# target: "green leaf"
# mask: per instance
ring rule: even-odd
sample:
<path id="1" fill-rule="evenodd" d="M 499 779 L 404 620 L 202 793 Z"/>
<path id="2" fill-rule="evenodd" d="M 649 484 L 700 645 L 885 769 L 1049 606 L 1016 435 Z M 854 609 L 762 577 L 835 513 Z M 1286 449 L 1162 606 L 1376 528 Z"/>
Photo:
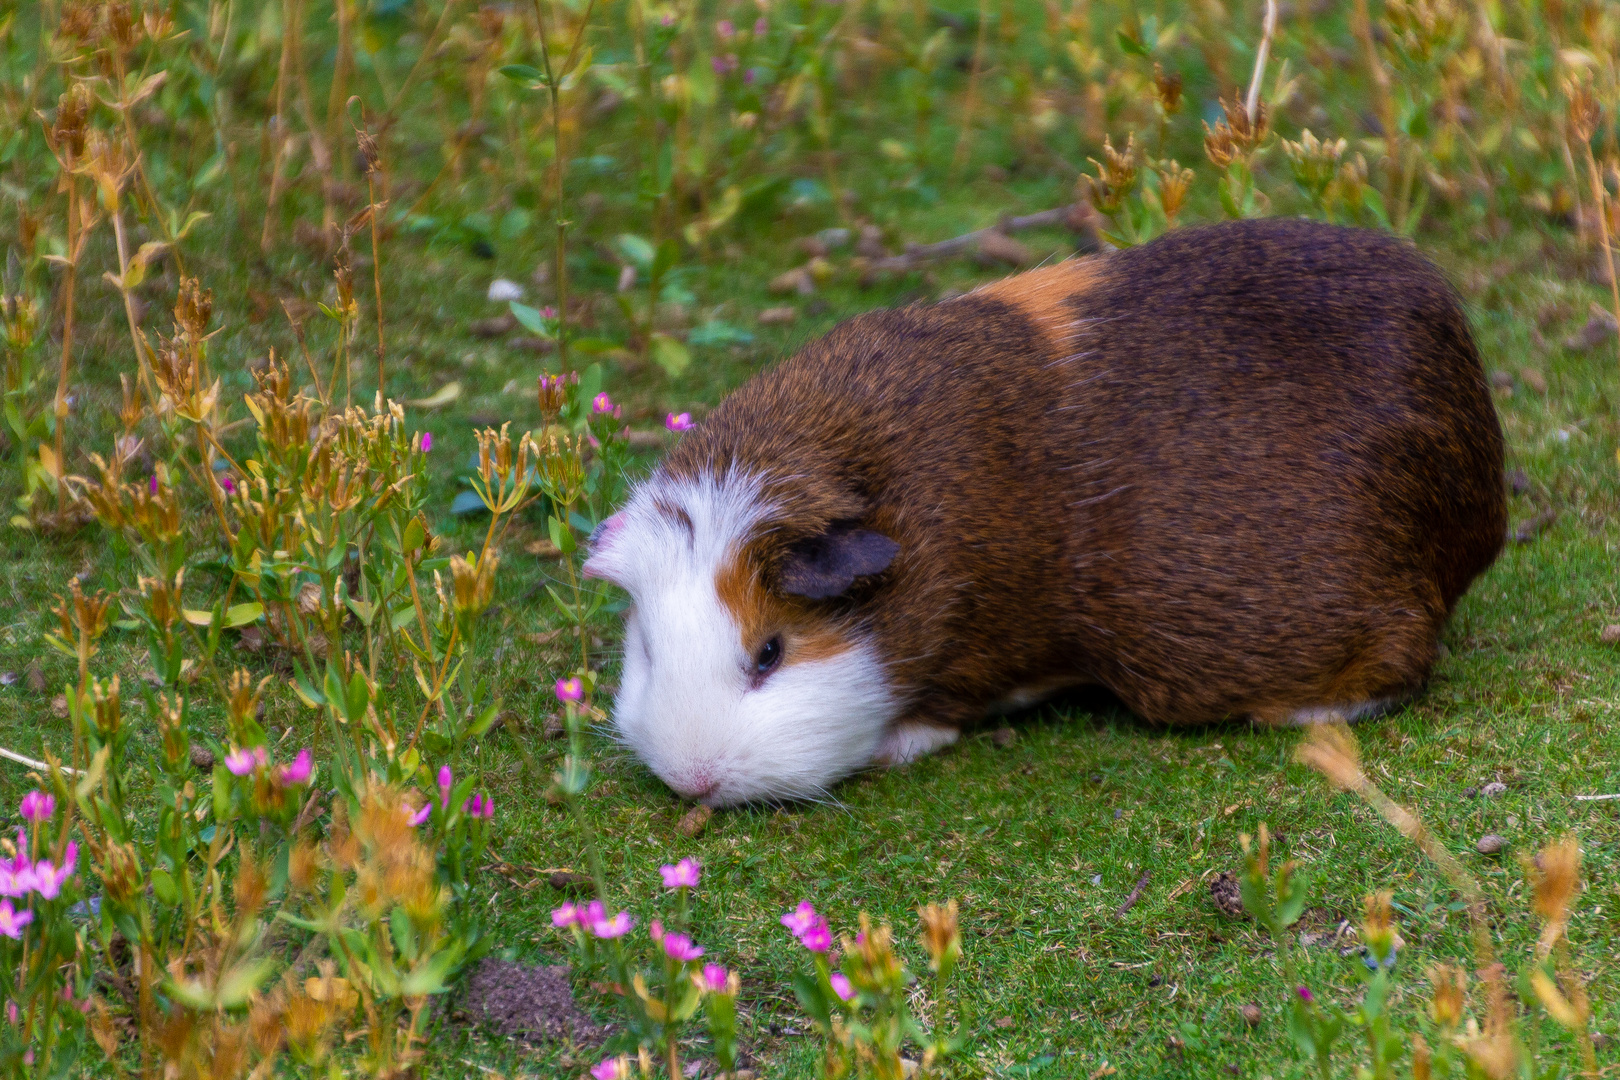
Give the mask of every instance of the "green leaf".
<path id="1" fill-rule="evenodd" d="M 657 266 L 657 262 L 662 252 L 646 239 L 638 235 L 626 233 L 617 236 L 615 243 L 620 253 L 639 268 L 651 270 Z"/>
<path id="2" fill-rule="evenodd" d="M 654 333 L 651 339 L 651 357 L 672 378 L 679 376 L 690 364 L 691 356 L 685 344 L 666 334 Z"/>
<path id="3" fill-rule="evenodd" d="M 1147 58 L 1151 56 L 1151 49 L 1131 36 L 1122 29 L 1116 31 L 1116 38 L 1122 50 L 1131 55 Z"/>
<path id="4" fill-rule="evenodd" d="M 172 876 L 166 869 L 158 868 L 151 874 L 151 882 L 154 894 L 161 903 L 168 907 L 172 907 L 178 903 L 179 897 L 178 891 Z"/>
<path id="5" fill-rule="evenodd" d="M 256 622 L 264 615 L 264 606 L 259 601 L 234 605 L 225 612 L 225 627 L 235 628 Z"/>
<path id="6" fill-rule="evenodd" d="M 276 963 L 272 958 L 263 957 L 255 961 L 244 962 L 226 971 L 219 981 L 217 989 L 218 1004 L 224 1008 L 234 1008 L 246 1003 L 260 985 L 269 975 Z"/>
<path id="7" fill-rule="evenodd" d="M 830 1027 L 830 1007 L 818 979 L 811 975 L 799 973 L 791 980 L 795 994 L 805 1011 L 824 1028 Z"/>
<path id="8" fill-rule="evenodd" d="M 553 328 L 546 326 L 546 321 L 540 310 L 532 306 L 514 300 L 508 302 L 509 310 L 519 323 L 532 333 L 542 337 L 549 338 L 553 336 Z"/>
<path id="9" fill-rule="evenodd" d="M 413 518 L 407 525 L 403 533 L 402 542 L 403 552 L 408 554 L 414 551 L 424 543 L 426 537 L 424 529 L 419 520 Z"/>
<path id="10" fill-rule="evenodd" d="M 535 89 L 547 85 L 545 74 L 542 70 L 529 65 L 512 64 L 503 66 L 498 69 L 500 75 L 520 84 L 526 84 L 528 89 Z"/>

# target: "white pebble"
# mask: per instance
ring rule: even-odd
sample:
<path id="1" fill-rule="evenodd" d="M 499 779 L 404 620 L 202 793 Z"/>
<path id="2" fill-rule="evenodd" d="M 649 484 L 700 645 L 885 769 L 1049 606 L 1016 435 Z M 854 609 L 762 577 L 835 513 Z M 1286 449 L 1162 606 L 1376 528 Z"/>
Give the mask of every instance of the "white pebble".
<path id="1" fill-rule="evenodd" d="M 489 284 L 487 295 L 489 300 L 499 302 L 521 300 L 526 293 L 522 286 L 508 279 L 496 278 Z"/>

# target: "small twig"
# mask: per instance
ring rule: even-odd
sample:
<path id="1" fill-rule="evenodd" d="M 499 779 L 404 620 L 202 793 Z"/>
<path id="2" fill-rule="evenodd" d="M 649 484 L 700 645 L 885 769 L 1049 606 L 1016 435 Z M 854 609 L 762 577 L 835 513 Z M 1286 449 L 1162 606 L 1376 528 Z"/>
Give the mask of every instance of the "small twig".
<path id="1" fill-rule="evenodd" d="M 1123 903 L 1115 912 L 1116 917 L 1122 917 L 1139 901 L 1150 879 L 1150 872 L 1144 871 Z"/>
<path id="2" fill-rule="evenodd" d="M 1263 35 L 1257 53 L 1253 73 L 1246 100 L 1246 112 L 1251 129 L 1255 126 L 1257 121 L 1257 111 L 1263 78 L 1278 17 L 1278 10 L 1276 0 L 1268 0 L 1263 25 Z"/>
<path id="3" fill-rule="evenodd" d="M 1024 216 L 1004 218 L 995 225 L 932 244 L 922 245 L 910 244 L 904 254 L 871 260 L 867 265 L 868 269 L 876 271 L 906 271 L 933 260 L 955 256 L 975 249 L 984 237 L 992 233 L 1007 234 L 1019 230 L 1068 224 L 1081 218 L 1076 204 L 1056 208 Z"/>
<path id="4" fill-rule="evenodd" d="M 0 757 L 39 770 L 47 772 L 51 769 L 47 763 L 30 758 L 0 747 Z M 80 771 L 64 765 L 57 766 L 63 773 L 73 775 L 80 775 Z"/>
<path id="5" fill-rule="evenodd" d="M 1580 795 L 1572 796 L 1575 801 L 1607 801 L 1620 800 L 1620 793 L 1612 793 L 1608 794 Z"/>

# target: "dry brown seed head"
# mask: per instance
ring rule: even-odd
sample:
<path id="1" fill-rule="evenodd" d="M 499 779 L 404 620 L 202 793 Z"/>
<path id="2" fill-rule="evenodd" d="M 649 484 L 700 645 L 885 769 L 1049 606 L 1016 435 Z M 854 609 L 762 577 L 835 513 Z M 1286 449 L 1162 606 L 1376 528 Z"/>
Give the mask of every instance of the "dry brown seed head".
<path id="1" fill-rule="evenodd" d="M 944 905 L 929 904 L 919 908 L 919 915 L 923 924 L 922 942 L 930 957 L 933 967 L 937 970 L 949 971 L 960 955 L 961 943 L 957 901 L 953 898 Z"/>
<path id="2" fill-rule="evenodd" d="M 1099 162 L 1095 159 L 1088 159 L 1097 170 L 1097 176 L 1091 180 L 1091 201 L 1099 212 L 1109 215 L 1116 213 L 1135 186 L 1137 178 L 1137 168 L 1135 160 L 1134 133 L 1128 135 L 1126 147 L 1121 151 L 1112 146 L 1110 137 L 1106 135 L 1103 148 L 1105 162 Z"/>
<path id="3" fill-rule="evenodd" d="M 261 908 L 268 891 L 268 879 L 250 847 L 243 843 L 234 889 L 238 918 L 242 920 L 251 919 Z"/>
<path id="4" fill-rule="evenodd" d="M 1180 72 L 1165 73 L 1161 65 L 1155 61 L 1153 78 L 1158 105 L 1166 115 L 1174 115 L 1180 111 L 1183 98 L 1183 80 Z"/>
<path id="5" fill-rule="evenodd" d="M 128 0 L 108 0 L 104 9 L 108 34 L 120 51 L 127 52 L 136 44 L 138 23 Z"/>
<path id="6" fill-rule="evenodd" d="M 356 129 L 357 146 L 364 162 L 364 172 L 370 176 L 381 172 L 380 152 L 375 137 L 364 129 Z"/>
<path id="7" fill-rule="evenodd" d="M 1156 170 L 1159 180 L 1159 198 L 1166 217 L 1171 223 L 1175 222 L 1184 203 L 1188 191 L 1195 175 L 1191 169 L 1181 167 L 1178 162 L 1173 159 L 1157 166 Z"/>
<path id="8" fill-rule="evenodd" d="M 1592 88 L 1591 79 L 1587 78 L 1565 80 L 1564 89 L 1568 104 L 1567 115 L 1571 133 L 1577 142 L 1585 144 L 1590 142 L 1602 124 L 1602 111 Z"/>
<path id="9" fill-rule="evenodd" d="M 97 19 L 97 10 L 94 0 L 70 0 L 62 9 L 57 28 L 57 37 L 80 43 L 88 41 L 94 31 Z"/>
<path id="10" fill-rule="evenodd" d="M 175 323 L 193 340 L 199 341 L 207 336 L 207 328 L 212 314 L 212 291 L 203 289 L 199 280 L 192 277 L 182 277 L 173 314 Z"/>
<path id="11" fill-rule="evenodd" d="M 81 82 L 75 82 L 59 99 L 57 115 L 52 131 L 53 142 L 65 151 L 69 162 L 76 162 L 84 156 L 89 111 L 92 101 L 92 96 L 87 86 Z"/>
<path id="12" fill-rule="evenodd" d="M 577 373 L 569 375 L 539 375 L 538 380 L 538 399 L 539 407 L 548 425 L 554 422 L 557 416 L 567 404 L 571 386 L 577 384 L 578 378 Z"/>
<path id="13" fill-rule="evenodd" d="M 167 9 L 146 10 L 142 17 L 142 25 L 148 39 L 154 43 L 158 43 L 166 39 L 173 30 L 173 22 Z"/>
<path id="14" fill-rule="evenodd" d="M 1344 724 L 1313 724 L 1305 740 L 1294 753 L 1296 760 L 1318 770 L 1333 784 L 1343 790 L 1359 790 L 1367 784 L 1359 762 L 1359 749 L 1354 738 Z"/>
<path id="15" fill-rule="evenodd" d="M 92 679 L 91 688 L 92 710 L 95 727 L 103 737 L 110 737 L 118 731 L 121 725 L 120 679 L 116 675 L 107 683 Z"/>
<path id="16" fill-rule="evenodd" d="M 1567 921 L 1569 904 L 1579 887 L 1581 854 L 1579 844 L 1573 834 L 1568 834 L 1559 840 L 1543 848 L 1535 865 L 1534 908 L 1550 924 L 1561 924 Z"/>
<path id="17" fill-rule="evenodd" d="M 33 296 L 13 295 L 0 299 L 0 312 L 3 316 L 7 346 L 17 352 L 25 351 L 33 345 L 37 331 L 40 308 L 38 301 Z"/>

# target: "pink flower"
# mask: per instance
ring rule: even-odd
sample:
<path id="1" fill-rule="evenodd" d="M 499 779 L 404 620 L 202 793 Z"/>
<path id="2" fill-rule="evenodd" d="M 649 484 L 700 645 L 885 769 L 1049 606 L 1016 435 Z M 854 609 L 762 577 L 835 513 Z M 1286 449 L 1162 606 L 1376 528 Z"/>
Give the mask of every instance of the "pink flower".
<path id="1" fill-rule="evenodd" d="M 578 676 L 564 680 L 559 678 L 555 685 L 555 695 L 561 702 L 577 702 L 583 699 L 583 686 L 582 681 Z"/>
<path id="2" fill-rule="evenodd" d="M 149 481 L 149 493 L 156 495 L 159 489 L 159 481 L 157 476 L 154 472 Z"/>
<path id="3" fill-rule="evenodd" d="M 623 1056 L 616 1058 L 605 1058 L 589 1070 L 593 1080 L 629 1080 L 631 1073 L 628 1057 Z"/>
<path id="4" fill-rule="evenodd" d="M 729 974 L 723 966 L 713 963 L 704 966 L 701 975 L 702 989 L 712 993 L 724 993 L 728 986 Z"/>
<path id="5" fill-rule="evenodd" d="M 702 865 L 695 859 L 688 857 L 673 865 L 664 865 L 659 868 L 665 889 L 688 888 L 696 888 L 699 882 Z"/>
<path id="6" fill-rule="evenodd" d="M 691 429 L 694 425 L 689 412 L 684 412 L 679 414 L 669 413 L 666 417 L 666 428 L 673 432 L 682 432 Z"/>
<path id="7" fill-rule="evenodd" d="M 664 950 L 669 957 L 679 962 L 688 962 L 698 959 L 704 954 L 704 950 L 693 943 L 688 936 L 676 933 L 668 933 L 663 937 L 662 944 Z"/>
<path id="8" fill-rule="evenodd" d="M 63 866 L 58 868 L 49 860 L 41 860 L 33 866 L 33 887 L 44 899 L 54 899 L 59 894 L 61 886 L 73 873 L 76 865 L 76 843 L 70 842 L 66 848 Z"/>
<path id="9" fill-rule="evenodd" d="M 728 54 L 723 56 L 717 55 L 711 58 L 711 66 L 716 74 L 723 76 L 736 69 L 739 65 L 738 57 Z"/>
<path id="10" fill-rule="evenodd" d="M 814 924 L 802 934 L 798 935 L 799 942 L 809 951 L 820 953 L 828 952 L 832 943 L 830 928 L 825 918 L 817 916 Z"/>
<path id="11" fill-rule="evenodd" d="M 437 783 L 441 796 L 441 809 L 448 813 L 450 791 L 453 781 L 453 775 L 448 765 L 443 765 L 437 773 Z"/>
<path id="12" fill-rule="evenodd" d="M 548 305 L 542 308 L 541 313 L 542 317 L 549 320 L 557 317 L 557 311 L 554 306 Z"/>
<path id="13" fill-rule="evenodd" d="M 846 1002 L 850 1001 L 855 997 L 856 993 L 849 979 L 841 972 L 830 973 L 829 981 L 832 988 L 841 1000 Z"/>
<path id="14" fill-rule="evenodd" d="M 660 18 L 660 25 L 665 28 L 668 28 L 674 25 L 675 20 L 673 14 L 665 13 Z"/>
<path id="15" fill-rule="evenodd" d="M 433 443 L 433 438 L 431 432 L 425 431 L 419 434 L 418 443 L 418 449 L 425 454 L 431 451 Z"/>
<path id="16" fill-rule="evenodd" d="M 237 750 L 227 754 L 225 758 L 225 764 L 229 772 L 237 776 L 245 776 L 267 763 L 267 755 L 263 747 L 256 747 L 250 750 Z"/>
<path id="17" fill-rule="evenodd" d="M 421 808 L 409 814 L 407 822 L 410 827 L 415 828 L 427 821 L 431 814 L 433 807 L 432 799 L 429 799 Z M 409 810 L 408 804 L 405 809 Z"/>
<path id="18" fill-rule="evenodd" d="M 20 1016 L 20 1011 L 16 1001 L 8 1001 L 6 1008 L 6 1015 L 9 1022 L 14 1026 L 18 1024 Z"/>
<path id="19" fill-rule="evenodd" d="M 620 911 L 611 920 L 599 918 L 593 921 L 589 928 L 592 934 L 599 939 L 613 939 L 621 937 L 628 933 L 635 924 L 635 919 L 626 911 Z"/>
<path id="20" fill-rule="evenodd" d="M 219 481 L 220 485 L 226 493 L 234 493 L 236 489 L 236 484 L 233 478 L 227 473 L 221 475 Z"/>
<path id="21" fill-rule="evenodd" d="M 21 938 L 23 930 L 33 919 L 34 914 L 31 910 L 15 911 L 10 899 L 0 900 L 0 934 L 15 940 Z"/>
<path id="22" fill-rule="evenodd" d="M 54 814 L 55 804 L 53 796 L 42 791 L 35 790 L 29 792 L 23 797 L 20 808 L 21 817 L 35 823 L 49 819 Z"/>
<path id="23" fill-rule="evenodd" d="M 475 793 L 466 801 L 462 808 L 463 813 L 471 818 L 481 818 L 487 820 L 493 817 L 494 809 L 492 799 Z"/>
<path id="24" fill-rule="evenodd" d="M 553 926 L 557 928 L 564 928 L 578 925 L 580 921 L 580 909 L 571 902 L 567 902 L 552 911 L 551 916 Z"/>
<path id="25" fill-rule="evenodd" d="M 301 750 L 292 764 L 279 767 L 277 771 L 277 783 L 283 787 L 305 784 L 309 782 L 313 771 L 311 750 L 307 748 Z"/>
<path id="26" fill-rule="evenodd" d="M 593 400 L 593 411 L 598 414 L 605 413 L 612 413 L 614 406 L 611 397 L 607 392 L 601 392 Z"/>
<path id="27" fill-rule="evenodd" d="M 17 838 L 17 854 L 12 860 L 0 860 L 0 896 L 11 897 L 23 897 L 35 889 L 36 877 L 33 865 L 26 856 L 27 841 L 20 829 Z"/>
<path id="28" fill-rule="evenodd" d="M 735 28 L 731 20 L 721 20 L 716 25 L 716 33 L 719 38 L 724 41 L 730 41 L 735 35 Z"/>
<path id="29" fill-rule="evenodd" d="M 1310 1003 L 1314 1001 L 1314 996 L 1308 987 L 1302 985 L 1297 988 L 1297 992 L 1300 998 L 1306 1003 Z"/>
<path id="30" fill-rule="evenodd" d="M 755 37 L 763 37 L 768 33 L 769 25 L 767 19 L 760 17 L 753 26 L 753 33 Z"/>
<path id="31" fill-rule="evenodd" d="M 665 935 L 664 927 L 659 919 L 652 919 L 649 925 L 649 937 L 656 943 L 661 943 Z"/>
<path id="32" fill-rule="evenodd" d="M 578 921 L 580 925 L 585 926 L 605 919 L 605 910 L 601 902 L 597 900 L 592 900 L 585 905 L 576 909 L 578 914 Z"/>
<path id="33" fill-rule="evenodd" d="M 779 921 L 796 936 L 800 936 L 813 926 L 818 916 L 812 904 L 808 900 L 800 902 L 794 911 L 784 914 Z"/>

